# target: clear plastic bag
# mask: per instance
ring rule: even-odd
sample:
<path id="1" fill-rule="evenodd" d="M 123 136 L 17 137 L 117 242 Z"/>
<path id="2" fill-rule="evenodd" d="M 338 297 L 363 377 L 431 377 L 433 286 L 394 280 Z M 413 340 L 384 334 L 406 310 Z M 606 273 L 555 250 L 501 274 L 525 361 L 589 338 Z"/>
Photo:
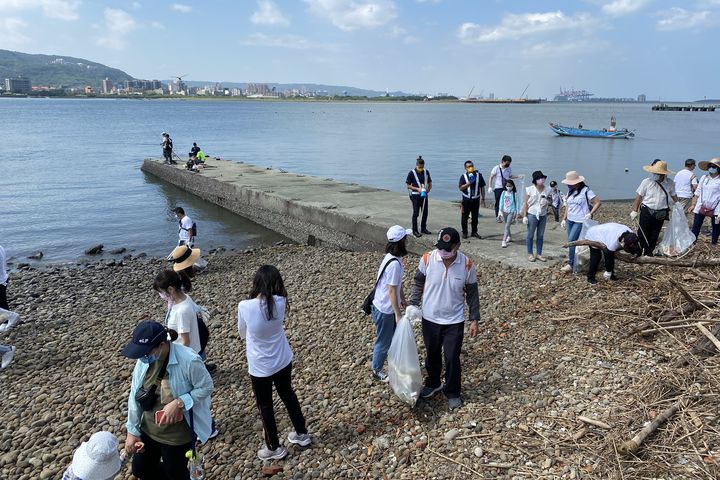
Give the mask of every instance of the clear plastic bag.
<path id="1" fill-rule="evenodd" d="M 575 248 L 575 259 L 572 272 L 577 273 L 581 271 L 589 261 L 590 255 L 589 247 L 585 246 L 580 246 Z M 597 220 L 588 219 L 583 222 L 583 225 L 578 240 L 585 240 L 587 231 L 590 227 L 592 227 L 600 224 Z"/>
<path id="2" fill-rule="evenodd" d="M 407 310 L 396 326 L 391 345 L 388 352 L 388 371 L 390 386 L 402 401 L 413 407 L 417 401 L 422 385 L 422 379 L 415 336 L 412 325 L 412 321 L 422 317 L 419 309 L 411 306 Z"/>
<path id="3" fill-rule="evenodd" d="M 2 309 L 0 309 L 0 332 L 6 331 L 13 327 L 17 323 L 19 322 L 20 317 L 17 313 Z"/>
<path id="4" fill-rule="evenodd" d="M 672 209 L 672 213 L 669 224 L 666 228 L 664 236 L 661 242 L 661 248 L 662 252 L 665 256 L 672 257 L 678 256 L 683 254 L 692 247 L 696 239 L 695 235 L 691 232 L 688 223 L 682 204 L 676 203 Z"/>

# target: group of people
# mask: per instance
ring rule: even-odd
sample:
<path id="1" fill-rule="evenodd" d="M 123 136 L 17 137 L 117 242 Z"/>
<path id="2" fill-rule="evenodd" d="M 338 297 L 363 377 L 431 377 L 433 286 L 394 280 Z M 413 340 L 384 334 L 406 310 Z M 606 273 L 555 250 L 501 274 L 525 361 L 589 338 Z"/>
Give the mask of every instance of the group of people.
<path id="1" fill-rule="evenodd" d="M 188 154 L 188 159 L 185 165 L 186 169 L 195 172 L 201 171 L 204 168 L 206 155 L 198 145 L 194 142 Z M 178 157 L 174 153 L 173 142 L 170 136 L 167 132 L 162 132 L 161 137 L 161 146 L 165 165 L 176 165 L 177 163 L 174 157 Z"/>

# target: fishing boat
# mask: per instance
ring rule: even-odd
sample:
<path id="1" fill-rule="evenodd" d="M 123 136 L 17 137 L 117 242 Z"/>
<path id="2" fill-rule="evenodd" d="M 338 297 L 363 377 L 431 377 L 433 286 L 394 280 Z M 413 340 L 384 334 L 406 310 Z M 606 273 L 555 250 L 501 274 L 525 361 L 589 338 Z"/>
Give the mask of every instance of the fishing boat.
<path id="1" fill-rule="evenodd" d="M 552 130 L 557 134 L 561 136 L 583 137 L 596 138 L 620 138 L 627 139 L 635 137 L 635 132 L 625 129 L 617 129 L 615 116 L 611 117 L 610 127 L 599 130 L 585 129 L 580 124 L 577 128 L 564 126 L 550 122 L 549 125 Z"/>

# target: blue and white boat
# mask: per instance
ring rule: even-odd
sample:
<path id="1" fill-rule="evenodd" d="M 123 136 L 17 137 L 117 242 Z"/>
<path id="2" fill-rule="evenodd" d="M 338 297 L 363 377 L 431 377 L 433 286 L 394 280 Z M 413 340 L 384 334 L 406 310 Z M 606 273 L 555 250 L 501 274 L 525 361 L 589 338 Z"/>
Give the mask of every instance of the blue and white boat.
<path id="1" fill-rule="evenodd" d="M 582 128 L 581 124 L 577 128 L 565 126 L 553 123 L 549 123 L 550 128 L 557 134 L 561 136 L 583 137 L 594 138 L 618 138 L 627 139 L 635 137 L 635 132 L 625 129 L 616 129 L 616 124 L 615 117 L 611 117 L 611 127 L 600 130 L 595 130 Z"/>

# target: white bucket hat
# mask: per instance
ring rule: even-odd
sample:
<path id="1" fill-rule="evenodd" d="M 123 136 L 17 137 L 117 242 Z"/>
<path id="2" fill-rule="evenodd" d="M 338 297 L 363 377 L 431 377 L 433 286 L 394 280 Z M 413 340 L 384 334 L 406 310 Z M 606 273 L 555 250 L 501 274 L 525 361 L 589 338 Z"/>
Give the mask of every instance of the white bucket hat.
<path id="1" fill-rule="evenodd" d="M 398 242 L 404 238 L 408 235 L 412 233 L 412 230 L 408 229 L 398 225 L 394 225 L 388 229 L 386 236 L 389 242 Z"/>
<path id="2" fill-rule="evenodd" d="M 101 431 L 93 434 L 87 442 L 83 442 L 74 453 L 71 467 L 74 475 L 85 480 L 106 480 L 111 479 L 120 471 L 121 465 L 121 460 L 118 451 L 118 440 L 112 433 L 105 431 Z"/>

